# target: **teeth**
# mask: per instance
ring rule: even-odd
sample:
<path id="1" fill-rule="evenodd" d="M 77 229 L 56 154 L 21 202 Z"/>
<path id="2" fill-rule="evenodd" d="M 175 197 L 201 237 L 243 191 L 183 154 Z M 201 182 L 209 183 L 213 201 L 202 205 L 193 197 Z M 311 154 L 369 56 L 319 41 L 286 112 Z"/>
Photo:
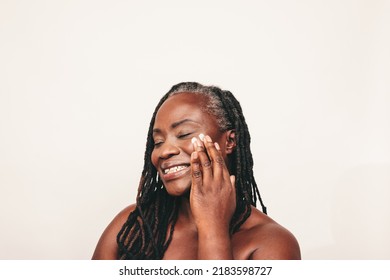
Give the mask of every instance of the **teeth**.
<path id="1" fill-rule="evenodd" d="M 177 166 L 167 169 L 164 170 L 164 174 L 167 174 L 176 172 L 184 169 L 188 167 L 184 165 L 181 166 Z"/>

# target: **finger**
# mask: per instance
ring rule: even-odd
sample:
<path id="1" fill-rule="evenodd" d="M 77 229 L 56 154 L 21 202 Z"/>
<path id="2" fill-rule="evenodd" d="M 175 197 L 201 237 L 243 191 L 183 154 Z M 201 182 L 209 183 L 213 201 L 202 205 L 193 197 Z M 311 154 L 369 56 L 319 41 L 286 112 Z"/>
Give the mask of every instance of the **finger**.
<path id="1" fill-rule="evenodd" d="M 191 141 L 193 145 L 194 151 L 204 152 L 205 150 L 205 148 L 202 141 L 201 142 L 198 138 L 194 137 L 191 140 Z M 200 134 L 199 137 L 202 137 L 200 136 L 204 134 Z"/>
<path id="2" fill-rule="evenodd" d="M 199 151 L 197 152 L 198 154 L 200 165 L 202 173 L 203 181 L 203 185 L 210 185 L 208 184 L 213 178 L 213 168 L 212 163 L 204 149 L 203 151 Z"/>
<path id="3" fill-rule="evenodd" d="M 212 165 L 209 157 L 208 156 L 203 142 L 198 139 L 204 139 L 204 135 L 200 133 L 199 138 L 193 137 L 191 141 L 192 141 L 194 148 L 194 149 L 197 153 L 199 159 L 200 167 L 202 174 L 203 180 L 207 180 L 212 179 L 213 172 L 212 167 Z"/>
<path id="4" fill-rule="evenodd" d="M 211 138 L 207 135 L 204 139 L 204 144 L 206 148 L 207 153 L 212 163 L 214 177 L 219 178 L 220 178 L 225 175 L 228 175 L 229 173 L 226 166 L 225 167 L 225 162 L 220 150 L 219 144 L 215 142 L 216 143 L 213 143 Z"/>
<path id="5" fill-rule="evenodd" d="M 191 155 L 191 166 L 192 184 L 192 188 L 195 189 L 200 188 L 202 184 L 202 174 L 200 166 L 199 157 L 198 152 L 194 151 Z"/>

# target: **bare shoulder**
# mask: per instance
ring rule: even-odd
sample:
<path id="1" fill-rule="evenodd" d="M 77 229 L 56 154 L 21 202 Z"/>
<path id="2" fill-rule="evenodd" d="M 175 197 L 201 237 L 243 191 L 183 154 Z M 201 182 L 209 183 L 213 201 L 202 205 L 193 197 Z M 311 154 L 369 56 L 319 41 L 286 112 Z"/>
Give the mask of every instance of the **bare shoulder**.
<path id="1" fill-rule="evenodd" d="M 275 259 L 283 260 L 292 259 L 301 259 L 301 257 L 299 245 L 296 239 L 292 233 L 256 208 L 252 207 L 252 212 L 250 216 L 247 220 L 241 227 L 239 232 L 237 232 L 236 243 L 240 247 L 236 250 L 240 251 L 240 248 L 244 248 L 245 253 L 241 257 L 245 256 L 246 259 L 266 259 L 270 260 Z"/>
<path id="2" fill-rule="evenodd" d="M 117 259 L 117 254 L 118 250 L 117 241 L 116 242 L 117 235 L 130 214 L 135 208 L 136 204 L 132 204 L 127 207 L 117 214 L 101 235 L 93 255 L 92 258 L 94 260 L 110 260 Z"/>

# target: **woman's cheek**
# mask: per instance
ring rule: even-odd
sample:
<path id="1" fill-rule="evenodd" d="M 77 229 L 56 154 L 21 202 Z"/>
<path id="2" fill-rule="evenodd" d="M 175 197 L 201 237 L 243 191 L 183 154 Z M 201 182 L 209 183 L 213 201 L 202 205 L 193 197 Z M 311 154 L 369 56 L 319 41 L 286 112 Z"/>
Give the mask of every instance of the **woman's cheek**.
<path id="1" fill-rule="evenodd" d="M 192 154 L 193 150 L 194 152 L 194 147 L 192 142 L 190 138 L 189 140 L 186 141 L 186 150 L 187 154 Z"/>
<path id="2" fill-rule="evenodd" d="M 151 156 L 151 161 L 153 165 L 153 166 L 157 168 L 156 165 L 157 167 L 157 156 L 155 150 L 153 150 Z"/>

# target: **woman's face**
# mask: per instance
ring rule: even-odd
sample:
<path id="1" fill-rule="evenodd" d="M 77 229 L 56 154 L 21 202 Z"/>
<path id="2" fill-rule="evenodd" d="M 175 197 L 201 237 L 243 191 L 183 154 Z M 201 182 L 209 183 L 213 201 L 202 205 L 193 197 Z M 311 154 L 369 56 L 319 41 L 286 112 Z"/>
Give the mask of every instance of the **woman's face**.
<path id="1" fill-rule="evenodd" d="M 153 129 L 153 138 L 155 146 L 151 156 L 152 163 L 155 167 L 168 193 L 174 196 L 179 196 L 188 192 L 191 186 L 191 175 L 190 166 L 191 154 L 194 150 L 191 140 L 193 137 L 197 137 L 202 133 L 210 136 L 212 140 L 220 145 L 222 153 L 226 161 L 226 154 L 224 150 L 226 143 L 226 133 L 220 132 L 215 117 L 202 111 L 201 108 L 207 100 L 205 96 L 188 93 L 181 93 L 172 96 L 165 101 L 158 111 L 156 117 Z"/>

